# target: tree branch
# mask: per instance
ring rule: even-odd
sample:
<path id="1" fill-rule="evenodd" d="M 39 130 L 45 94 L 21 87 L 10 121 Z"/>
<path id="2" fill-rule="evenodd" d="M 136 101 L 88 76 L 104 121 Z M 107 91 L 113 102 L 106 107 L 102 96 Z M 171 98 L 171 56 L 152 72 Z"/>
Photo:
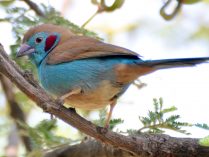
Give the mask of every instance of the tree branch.
<path id="1" fill-rule="evenodd" d="M 33 80 L 31 76 L 21 70 L 15 63 L 9 59 L 2 46 L 0 46 L 0 72 L 5 75 L 21 90 L 40 107 L 45 111 L 50 113 L 83 132 L 92 137 L 102 142 L 119 148 L 140 156 L 160 156 L 162 157 L 173 156 L 177 157 L 190 156 L 193 154 L 203 157 L 209 156 L 209 149 L 198 145 L 197 139 L 181 138 L 178 139 L 166 136 L 158 135 L 142 135 L 138 137 L 126 136 L 115 133 L 111 131 L 107 131 L 103 128 L 97 126 L 86 120 L 75 112 L 72 111 L 61 105 L 54 99 L 50 96 Z"/>
<path id="2" fill-rule="evenodd" d="M 167 135 L 161 134 L 142 134 L 134 137 L 133 138 L 144 140 L 144 142 L 148 142 L 143 144 L 143 149 L 146 150 L 142 154 L 136 155 L 138 154 L 133 154 L 127 151 L 120 149 L 116 147 L 112 147 L 108 145 L 103 145 L 99 142 L 94 140 L 87 140 L 76 145 L 62 147 L 52 151 L 52 152 L 46 154 L 44 157 L 90 157 L 94 156 L 105 157 L 207 157 L 209 156 L 208 151 L 209 151 L 207 147 L 201 147 L 197 145 L 197 139 L 181 138 L 177 138 L 171 137 Z"/>
<path id="3" fill-rule="evenodd" d="M 25 117 L 24 113 L 17 102 L 16 102 L 13 90 L 13 86 L 10 80 L 4 76 L 5 75 L 0 74 L 0 79 L 5 95 L 8 102 L 8 103 L 10 110 L 10 115 L 13 119 L 16 125 L 19 130 L 23 130 L 24 128 L 17 122 L 19 121 L 25 123 Z M 21 134 L 21 138 L 27 151 L 31 151 L 32 149 L 30 140 L 28 136 L 22 135 Z"/>
<path id="4" fill-rule="evenodd" d="M 42 17 L 45 17 L 45 15 L 39 8 L 37 4 L 29 0 L 23 0 L 36 14 Z"/>
<path id="5" fill-rule="evenodd" d="M 87 139 L 87 140 L 81 142 L 80 144 L 63 146 L 63 147 L 57 149 L 45 154 L 44 157 L 91 157 L 95 156 L 104 157 L 135 157 L 137 156 L 133 154 L 118 148 L 114 148 L 114 147 L 108 145 L 104 145 L 101 143 L 95 140 L 91 139 Z"/>

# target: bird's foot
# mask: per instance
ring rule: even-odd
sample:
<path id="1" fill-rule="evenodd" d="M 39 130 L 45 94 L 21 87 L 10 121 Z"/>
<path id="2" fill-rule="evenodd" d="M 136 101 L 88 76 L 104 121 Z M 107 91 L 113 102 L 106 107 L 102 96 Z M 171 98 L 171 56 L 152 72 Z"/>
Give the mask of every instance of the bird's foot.
<path id="1" fill-rule="evenodd" d="M 72 107 L 68 108 L 69 111 L 76 113 L 76 109 Z"/>
<path id="2" fill-rule="evenodd" d="M 113 101 L 110 105 L 110 110 L 108 114 L 107 115 L 107 119 L 106 117 L 104 128 L 106 128 L 108 130 L 109 129 L 109 125 L 111 118 L 114 107 L 116 105 L 116 101 Z"/>
<path id="3" fill-rule="evenodd" d="M 50 113 L 50 107 L 48 103 L 42 103 L 40 104 L 39 104 L 43 110 L 45 112 L 50 114 L 50 119 L 52 119 L 50 120 L 55 119 L 54 115 Z"/>
<path id="4" fill-rule="evenodd" d="M 55 103 L 59 105 L 59 106 L 63 106 L 64 102 L 64 98 L 63 100 L 61 96 L 59 99 L 58 97 L 55 101 Z"/>
<path id="5" fill-rule="evenodd" d="M 106 134 L 108 132 L 108 128 L 104 127 L 97 126 L 96 129 L 98 133 L 102 134 Z"/>

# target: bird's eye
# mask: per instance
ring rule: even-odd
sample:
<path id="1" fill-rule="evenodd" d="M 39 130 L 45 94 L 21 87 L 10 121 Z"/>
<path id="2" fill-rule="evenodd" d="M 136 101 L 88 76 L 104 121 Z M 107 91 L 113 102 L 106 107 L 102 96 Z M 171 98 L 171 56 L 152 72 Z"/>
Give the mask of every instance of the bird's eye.
<path id="1" fill-rule="evenodd" d="M 43 39 L 41 37 L 37 37 L 35 41 L 37 44 L 42 42 Z"/>

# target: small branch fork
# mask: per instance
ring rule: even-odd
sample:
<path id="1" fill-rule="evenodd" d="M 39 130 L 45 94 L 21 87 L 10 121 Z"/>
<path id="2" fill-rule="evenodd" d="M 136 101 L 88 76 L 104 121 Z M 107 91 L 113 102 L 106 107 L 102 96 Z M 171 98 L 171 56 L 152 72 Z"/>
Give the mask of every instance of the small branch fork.
<path id="1" fill-rule="evenodd" d="M 175 138 L 163 135 L 145 135 L 143 134 L 136 137 L 126 136 L 109 131 L 105 132 L 101 130 L 105 129 L 97 126 L 86 120 L 74 112 L 61 105 L 44 91 L 31 76 L 24 72 L 18 67 L 14 61 L 10 60 L 5 51 L 2 45 L 0 45 L 0 72 L 7 77 L 21 90 L 40 107 L 45 111 L 53 115 L 69 124 L 78 129 L 84 133 L 102 142 L 132 153 L 138 156 L 159 156 L 164 157 L 173 154 L 175 157 L 190 156 L 193 154 L 203 157 L 209 156 L 209 149 L 198 145 L 197 139 L 181 138 Z"/>

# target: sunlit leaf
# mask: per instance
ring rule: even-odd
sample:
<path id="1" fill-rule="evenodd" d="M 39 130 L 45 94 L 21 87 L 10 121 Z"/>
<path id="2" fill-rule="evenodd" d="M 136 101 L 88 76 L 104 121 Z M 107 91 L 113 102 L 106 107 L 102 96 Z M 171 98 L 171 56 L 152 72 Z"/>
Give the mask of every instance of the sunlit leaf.
<path id="1" fill-rule="evenodd" d="M 201 0 L 185 0 L 181 1 L 183 4 L 193 4 L 203 1 Z"/>
<path id="2" fill-rule="evenodd" d="M 0 2 L 0 6 L 7 7 L 14 3 L 16 1 L 14 0 L 1 0 Z"/>
<path id="3" fill-rule="evenodd" d="M 206 146 L 209 147 L 209 136 L 207 136 L 199 140 L 199 144 L 202 146 Z"/>
<path id="4" fill-rule="evenodd" d="M 199 123 L 195 124 L 195 126 L 206 130 L 209 130 L 209 125 L 204 123 L 202 124 Z"/>

